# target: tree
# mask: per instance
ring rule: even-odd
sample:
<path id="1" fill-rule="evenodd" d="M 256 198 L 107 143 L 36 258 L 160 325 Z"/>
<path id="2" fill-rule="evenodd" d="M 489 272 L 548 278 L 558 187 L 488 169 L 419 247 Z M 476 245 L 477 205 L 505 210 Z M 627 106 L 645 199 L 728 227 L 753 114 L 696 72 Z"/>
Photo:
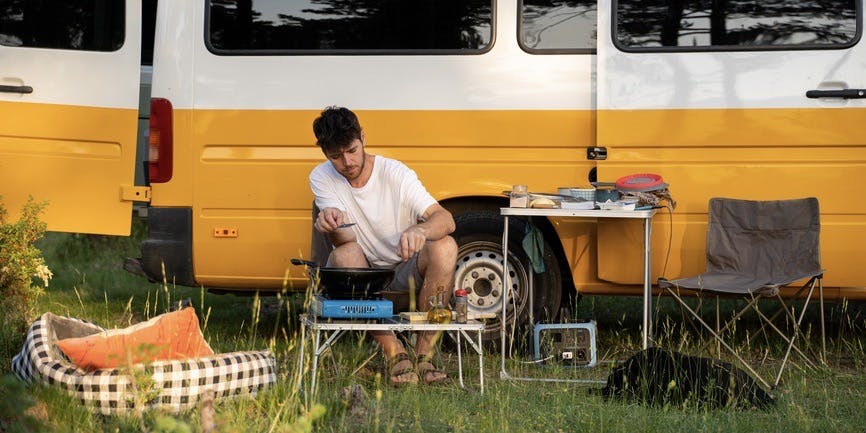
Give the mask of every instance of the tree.
<path id="1" fill-rule="evenodd" d="M 856 8 L 854 0 L 817 0 L 806 2 L 787 0 L 625 0 L 618 2 L 616 37 L 619 42 L 628 46 L 682 46 L 683 36 L 709 35 L 701 45 L 727 46 L 754 45 L 835 44 L 848 42 L 854 37 L 856 30 Z M 696 27 L 695 22 L 708 22 L 707 27 Z"/>

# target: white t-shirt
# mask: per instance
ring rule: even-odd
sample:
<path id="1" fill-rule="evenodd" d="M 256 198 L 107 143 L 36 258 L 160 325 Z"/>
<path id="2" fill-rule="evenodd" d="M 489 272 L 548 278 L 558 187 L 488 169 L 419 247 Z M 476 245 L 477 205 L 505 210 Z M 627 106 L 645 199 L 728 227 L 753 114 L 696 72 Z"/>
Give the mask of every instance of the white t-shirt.
<path id="1" fill-rule="evenodd" d="M 358 223 L 351 227 L 370 265 L 376 268 L 391 268 L 402 261 L 398 253 L 398 246 L 402 232 L 415 224 L 427 209 L 437 202 L 422 185 L 415 172 L 399 161 L 381 156 L 374 156 L 372 174 L 366 185 L 360 188 L 353 188 L 345 177 L 338 172 L 330 161 L 326 161 L 312 170 L 309 177 L 316 204 L 320 210 L 331 206 L 347 213 L 349 222 Z"/>

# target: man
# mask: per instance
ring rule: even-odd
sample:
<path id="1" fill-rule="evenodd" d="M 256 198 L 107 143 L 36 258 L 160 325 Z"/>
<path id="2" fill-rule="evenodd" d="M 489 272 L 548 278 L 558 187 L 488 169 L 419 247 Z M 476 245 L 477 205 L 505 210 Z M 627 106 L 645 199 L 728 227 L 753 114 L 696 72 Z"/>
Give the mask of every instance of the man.
<path id="1" fill-rule="evenodd" d="M 327 161 L 317 166 L 310 174 L 310 185 L 320 212 L 313 226 L 329 238 L 334 247 L 328 259 L 328 267 L 369 267 L 395 269 L 395 277 L 388 289 L 408 291 L 420 287 L 418 307 L 422 312 L 429 308 L 428 298 L 435 295 L 438 287 L 444 287 L 446 302 L 452 291 L 457 251 L 456 242 L 448 235 L 456 229 L 453 217 L 425 189 L 413 171 L 399 161 L 366 153 L 366 140 L 356 115 L 346 107 L 327 107 L 313 123 L 314 133 Z M 444 383 L 451 380 L 432 364 L 430 358 L 435 332 L 419 333 L 416 345 L 417 365 L 413 365 L 404 347 L 392 332 L 373 332 L 373 336 L 382 348 L 386 358 L 390 383 L 394 385 L 413 384 L 420 380 L 428 384 Z M 342 224 L 351 222 L 356 225 L 340 228 Z"/>

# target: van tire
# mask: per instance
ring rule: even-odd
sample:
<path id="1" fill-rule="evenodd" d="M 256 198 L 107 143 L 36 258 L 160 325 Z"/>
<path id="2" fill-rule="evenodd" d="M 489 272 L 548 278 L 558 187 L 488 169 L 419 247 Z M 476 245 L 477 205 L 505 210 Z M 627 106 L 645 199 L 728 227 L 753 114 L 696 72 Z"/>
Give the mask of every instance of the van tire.
<path id="1" fill-rule="evenodd" d="M 469 308 L 471 312 L 496 313 L 496 318 L 485 320 L 486 326 L 483 338 L 487 341 L 500 340 L 502 289 L 502 238 L 504 219 L 498 212 L 481 211 L 460 214 L 455 218 L 456 230 L 452 235 L 458 245 L 458 254 L 455 275 L 455 288 L 469 289 Z M 522 243 L 527 225 L 525 220 L 511 216 L 509 220 L 509 264 L 511 284 L 517 294 L 516 299 L 519 340 L 529 343 L 528 334 L 523 338 L 523 333 L 532 331 L 529 326 L 528 278 L 533 278 L 534 298 L 534 319 L 536 323 L 552 319 L 558 311 L 562 294 L 560 269 L 552 250 L 545 239 L 543 256 L 545 271 L 539 274 L 533 272 L 529 259 L 523 250 Z M 506 316 L 507 323 L 512 323 L 515 308 L 509 306 Z"/>

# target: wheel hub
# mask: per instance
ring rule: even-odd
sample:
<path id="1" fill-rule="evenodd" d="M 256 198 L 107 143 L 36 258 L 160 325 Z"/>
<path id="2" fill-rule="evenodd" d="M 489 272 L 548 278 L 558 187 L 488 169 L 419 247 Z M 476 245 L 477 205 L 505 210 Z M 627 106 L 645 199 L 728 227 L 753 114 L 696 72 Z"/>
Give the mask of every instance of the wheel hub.
<path id="1" fill-rule="evenodd" d="M 455 274 L 456 287 L 467 290 L 470 310 L 477 313 L 501 313 L 504 283 L 502 276 L 503 260 L 500 245 L 489 242 L 473 242 L 460 247 Z M 509 259 L 510 282 L 516 296 L 515 300 L 519 310 L 523 308 L 524 293 L 526 289 L 526 275 L 516 258 Z M 514 303 L 510 302 L 507 311 L 507 315 L 511 315 Z"/>

